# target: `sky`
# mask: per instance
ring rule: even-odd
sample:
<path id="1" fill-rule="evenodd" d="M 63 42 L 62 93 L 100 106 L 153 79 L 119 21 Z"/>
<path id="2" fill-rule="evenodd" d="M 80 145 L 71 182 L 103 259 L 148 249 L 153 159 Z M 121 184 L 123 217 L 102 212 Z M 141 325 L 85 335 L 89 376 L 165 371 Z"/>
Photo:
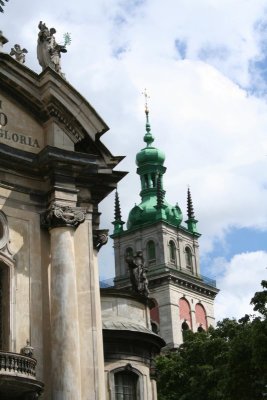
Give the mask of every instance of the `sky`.
<path id="1" fill-rule="evenodd" d="M 240 318 L 246 313 L 251 313 L 250 300 L 256 290 L 260 290 L 260 281 L 267 278 L 267 2 L 262 0 L 97 0 L 61 1 L 11 0 L 5 6 L 5 13 L 0 15 L 0 28 L 9 40 L 4 49 L 7 53 L 16 42 L 27 49 L 26 66 L 38 73 L 42 71 L 37 61 L 36 48 L 39 20 L 44 21 L 49 28 L 56 27 L 56 41 L 63 42 L 63 34 L 69 32 L 72 40 L 67 53 L 62 55 L 62 69 L 67 79 L 93 106 L 111 128 L 101 139 L 113 154 L 126 156 L 116 169 L 130 172 L 118 185 L 123 220 L 127 222 L 128 212 L 139 201 L 140 181 L 136 174 L 135 155 L 144 145 L 145 121 L 143 92 L 146 87 L 149 94 L 150 123 L 155 140 L 154 145 L 165 152 L 167 172 L 164 177 L 166 200 L 173 205 L 178 202 L 186 219 L 186 192 L 189 184 L 200 233 L 201 274 L 216 279 L 220 291 L 215 303 L 216 320 L 228 317 Z M 114 276 L 114 262 L 111 238 L 108 244 L 100 250 L 99 263 L 101 279 Z M 111 234 L 114 215 L 114 192 L 100 204 L 101 228 L 109 228 Z"/>

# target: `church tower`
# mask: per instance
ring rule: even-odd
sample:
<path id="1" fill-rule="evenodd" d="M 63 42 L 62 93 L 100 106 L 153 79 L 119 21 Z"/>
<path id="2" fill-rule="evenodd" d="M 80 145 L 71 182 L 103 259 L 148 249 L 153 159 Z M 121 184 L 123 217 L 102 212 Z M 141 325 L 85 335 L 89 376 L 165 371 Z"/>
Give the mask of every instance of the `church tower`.
<path id="1" fill-rule="evenodd" d="M 143 139 L 146 145 L 136 154 L 137 173 L 140 177 L 141 187 L 141 202 L 133 207 L 129 214 L 126 229 L 122 220 L 118 192 L 115 196 L 115 218 L 113 222 L 114 230 L 112 237 L 114 241 L 115 261 L 115 286 L 120 287 L 129 287 L 129 279 L 128 266 L 125 260 L 126 255 L 142 251 L 146 264 L 150 295 L 154 302 L 154 307 L 151 311 L 152 328 L 162 336 L 166 343 L 168 348 L 175 348 L 183 342 L 183 332 L 188 329 L 195 331 L 206 330 L 210 325 L 214 325 L 214 298 L 218 292 L 215 281 L 202 276 L 200 272 L 199 251 L 198 239 L 200 235 L 197 229 L 197 222 L 195 218 L 191 193 L 189 187 L 187 194 L 187 220 L 182 224 L 182 213 L 178 204 L 172 206 L 166 201 L 163 180 L 166 169 L 164 165 L 165 157 L 164 153 L 153 145 L 154 141 L 149 120 L 149 111 L 146 103 L 145 113 L 146 117 L 146 131 Z"/>

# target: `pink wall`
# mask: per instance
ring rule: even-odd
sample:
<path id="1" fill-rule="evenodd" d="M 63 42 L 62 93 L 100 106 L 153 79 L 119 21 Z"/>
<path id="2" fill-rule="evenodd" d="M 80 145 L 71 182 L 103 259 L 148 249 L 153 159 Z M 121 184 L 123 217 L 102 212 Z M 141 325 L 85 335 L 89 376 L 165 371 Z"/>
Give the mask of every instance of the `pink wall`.
<path id="1" fill-rule="evenodd" d="M 188 302 L 185 298 L 181 298 L 179 301 L 180 319 L 180 320 L 184 321 L 185 319 L 188 325 L 189 325 L 190 329 L 192 329 L 192 324 L 190 310 L 190 306 Z"/>

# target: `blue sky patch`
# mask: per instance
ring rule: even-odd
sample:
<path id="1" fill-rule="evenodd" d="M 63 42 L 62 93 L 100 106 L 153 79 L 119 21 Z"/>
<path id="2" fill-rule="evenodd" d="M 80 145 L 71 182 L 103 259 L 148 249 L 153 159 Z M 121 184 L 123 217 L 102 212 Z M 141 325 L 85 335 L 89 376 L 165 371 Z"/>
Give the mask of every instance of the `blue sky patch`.
<path id="1" fill-rule="evenodd" d="M 206 62 L 206 61 L 215 59 L 220 60 L 225 60 L 229 57 L 230 53 L 229 49 L 225 46 L 221 45 L 222 46 L 214 46 L 208 45 L 204 47 L 199 51 L 198 56 L 201 60 Z"/>
<path id="2" fill-rule="evenodd" d="M 185 40 L 176 39 L 175 42 L 175 47 L 177 50 L 181 58 L 181 59 L 185 59 L 186 58 L 187 48 L 187 44 Z"/>
<path id="3" fill-rule="evenodd" d="M 223 258 L 228 262 L 234 255 L 246 252 L 266 251 L 267 235 L 267 231 L 262 231 L 254 229 L 248 228 L 233 228 L 225 237 L 223 241 L 219 240 L 214 244 L 214 250 L 206 256 L 201 257 L 201 274 L 209 276 L 216 271 L 211 271 L 211 266 L 214 259 L 219 258 Z"/>

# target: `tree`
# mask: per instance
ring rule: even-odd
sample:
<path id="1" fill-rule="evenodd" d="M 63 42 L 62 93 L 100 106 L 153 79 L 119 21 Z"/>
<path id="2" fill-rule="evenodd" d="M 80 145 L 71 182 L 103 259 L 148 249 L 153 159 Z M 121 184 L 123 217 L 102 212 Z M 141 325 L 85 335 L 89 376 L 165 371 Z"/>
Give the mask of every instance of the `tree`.
<path id="1" fill-rule="evenodd" d="M 234 319 L 225 319 L 217 324 L 217 328 L 210 328 L 207 333 L 197 333 L 187 332 L 184 343 L 175 351 L 158 357 L 157 362 L 159 400 L 260 400 L 266 398 L 267 386 L 267 316 L 266 308 L 267 300 L 267 290 L 255 293 L 251 303 L 259 314 L 255 316 L 246 315 L 238 321 Z M 262 285 L 265 290 L 267 287 L 267 282 L 263 280 Z"/>

